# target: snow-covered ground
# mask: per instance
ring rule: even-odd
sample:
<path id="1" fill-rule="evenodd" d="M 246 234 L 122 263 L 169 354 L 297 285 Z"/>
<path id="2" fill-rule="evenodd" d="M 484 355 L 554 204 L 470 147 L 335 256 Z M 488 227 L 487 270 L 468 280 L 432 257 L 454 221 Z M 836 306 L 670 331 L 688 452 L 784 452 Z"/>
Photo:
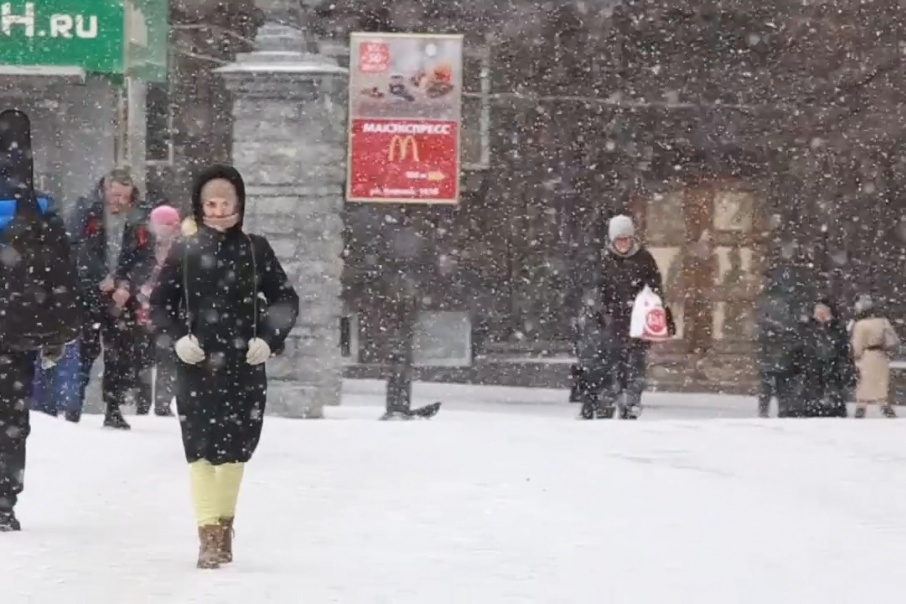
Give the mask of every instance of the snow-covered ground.
<path id="1" fill-rule="evenodd" d="M 754 400 L 712 396 L 652 394 L 642 422 L 577 422 L 563 392 L 419 384 L 417 399 L 446 401 L 440 416 L 429 422 L 376 422 L 381 402 L 376 383 L 348 383 L 343 407 L 330 410 L 327 421 L 288 421 L 269 417 L 259 452 L 248 470 L 237 522 L 236 563 L 218 571 L 195 570 L 196 541 L 176 420 L 134 417 L 132 433 L 103 432 L 95 416 L 76 426 L 36 414 L 30 446 L 26 493 L 19 510 L 25 531 L 0 536 L 0 600 L 3 604 L 64 602 L 257 603 L 624 603 L 900 603 L 906 588 L 906 421 L 753 420 Z"/>

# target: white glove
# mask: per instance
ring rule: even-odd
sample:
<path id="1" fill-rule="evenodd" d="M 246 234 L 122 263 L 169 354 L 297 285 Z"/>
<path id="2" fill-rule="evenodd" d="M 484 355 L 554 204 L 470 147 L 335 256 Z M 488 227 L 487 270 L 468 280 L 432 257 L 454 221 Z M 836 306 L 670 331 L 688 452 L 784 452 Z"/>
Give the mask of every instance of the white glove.
<path id="1" fill-rule="evenodd" d="M 249 341 L 249 346 L 246 358 L 247 362 L 251 365 L 258 365 L 265 362 L 271 355 L 271 350 L 267 342 L 259 338 L 254 338 Z"/>
<path id="2" fill-rule="evenodd" d="M 200 346 L 196 337 L 192 335 L 186 335 L 179 339 L 174 346 L 175 351 L 180 360 L 189 365 L 196 365 L 205 359 L 205 352 Z"/>

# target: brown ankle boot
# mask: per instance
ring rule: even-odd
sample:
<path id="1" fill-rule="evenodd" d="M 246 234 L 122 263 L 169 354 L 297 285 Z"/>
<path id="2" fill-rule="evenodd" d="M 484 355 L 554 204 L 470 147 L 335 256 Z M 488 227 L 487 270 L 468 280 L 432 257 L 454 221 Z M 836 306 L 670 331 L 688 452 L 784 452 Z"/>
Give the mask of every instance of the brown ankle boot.
<path id="1" fill-rule="evenodd" d="M 233 527 L 234 518 L 220 518 L 218 526 L 219 532 L 219 563 L 225 564 L 233 562 L 233 536 L 234 532 Z"/>
<path id="2" fill-rule="evenodd" d="M 897 416 L 894 406 L 890 404 L 885 404 L 887 405 L 882 406 L 882 413 L 885 418 L 896 418 Z"/>
<path id="3" fill-rule="evenodd" d="M 221 530 L 219 525 L 207 525 L 198 527 L 199 539 L 200 544 L 197 564 L 197 568 L 202 569 L 217 569 L 220 565 L 220 538 Z"/>

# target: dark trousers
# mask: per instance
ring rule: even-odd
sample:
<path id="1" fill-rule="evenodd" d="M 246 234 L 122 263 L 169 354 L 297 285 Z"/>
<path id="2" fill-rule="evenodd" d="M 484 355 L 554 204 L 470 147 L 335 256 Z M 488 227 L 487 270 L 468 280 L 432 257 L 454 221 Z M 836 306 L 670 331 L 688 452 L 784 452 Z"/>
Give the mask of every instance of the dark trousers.
<path id="1" fill-rule="evenodd" d="M 759 406 L 761 410 L 768 410 L 771 399 L 776 397 L 778 401 L 778 417 L 785 417 L 797 414 L 796 395 L 796 382 L 798 375 L 793 371 L 761 371 L 760 379 Z"/>
<path id="2" fill-rule="evenodd" d="M 150 351 L 154 354 L 151 365 L 141 364 L 138 379 L 137 391 L 135 392 L 136 404 L 140 414 L 148 413 L 153 405 L 155 413 L 162 413 L 170 409 L 172 401 L 176 393 L 176 368 L 177 358 L 175 352 L 171 349 L 154 346 Z"/>
<path id="3" fill-rule="evenodd" d="M 584 359 L 575 372 L 576 383 L 575 387 L 577 399 L 587 405 L 603 404 L 607 406 L 612 406 L 620 402 L 625 394 L 625 404 L 632 406 L 640 404 L 642 395 L 647 385 L 646 375 L 648 342 L 633 339 L 616 342 L 614 348 L 604 351 L 595 358 Z"/>
<path id="4" fill-rule="evenodd" d="M 647 385 L 646 375 L 647 371 L 647 355 L 649 343 L 641 340 L 632 339 L 621 342 L 620 347 L 611 353 L 611 394 L 614 402 L 620 402 L 620 397 L 625 394 L 625 404 L 631 406 L 640 404 L 642 395 Z"/>
<path id="5" fill-rule="evenodd" d="M 170 348 L 156 347 L 156 378 L 154 392 L 154 400 L 155 410 L 162 411 L 170 408 L 172 401 L 176 394 L 176 378 L 177 364 L 178 360 L 174 350 Z"/>
<path id="6" fill-rule="evenodd" d="M 104 367 L 102 382 L 103 399 L 106 414 L 118 412 L 130 392 L 137 387 L 139 370 L 135 341 L 137 328 L 133 312 L 127 307 L 120 316 L 105 314 L 100 321 L 100 330 L 96 329 L 85 330 L 82 335 L 81 347 L 83 351 L 80 361 L 80 395 L 83 401 L 91 375 L 91 369 L 102 350 Z"/>
<path id="7" fill-rule="evenodd" d="M 0 513 L 11 510 L 15 505 L 24 487 L 24 477 L 26 458 L 26 440 L 30 432 L 29 405 L 34 380 L 36 355 L 29 353 L 2 351 L 0 355 Z"/>

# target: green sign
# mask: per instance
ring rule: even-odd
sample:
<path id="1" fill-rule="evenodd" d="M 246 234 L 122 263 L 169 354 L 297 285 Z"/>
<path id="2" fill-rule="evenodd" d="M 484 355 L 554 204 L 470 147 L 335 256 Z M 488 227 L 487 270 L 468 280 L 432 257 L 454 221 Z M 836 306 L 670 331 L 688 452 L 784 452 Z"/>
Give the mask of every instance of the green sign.
<path id="1" fill-rule="evenodd" d="M 79 66 L 90 72 L 120 75 L 134 75 L 151 79 L 160 79 L 166 75 L 167 17 L 167 0 L 0 0 L 0 64 L 29 65 Z"/>

